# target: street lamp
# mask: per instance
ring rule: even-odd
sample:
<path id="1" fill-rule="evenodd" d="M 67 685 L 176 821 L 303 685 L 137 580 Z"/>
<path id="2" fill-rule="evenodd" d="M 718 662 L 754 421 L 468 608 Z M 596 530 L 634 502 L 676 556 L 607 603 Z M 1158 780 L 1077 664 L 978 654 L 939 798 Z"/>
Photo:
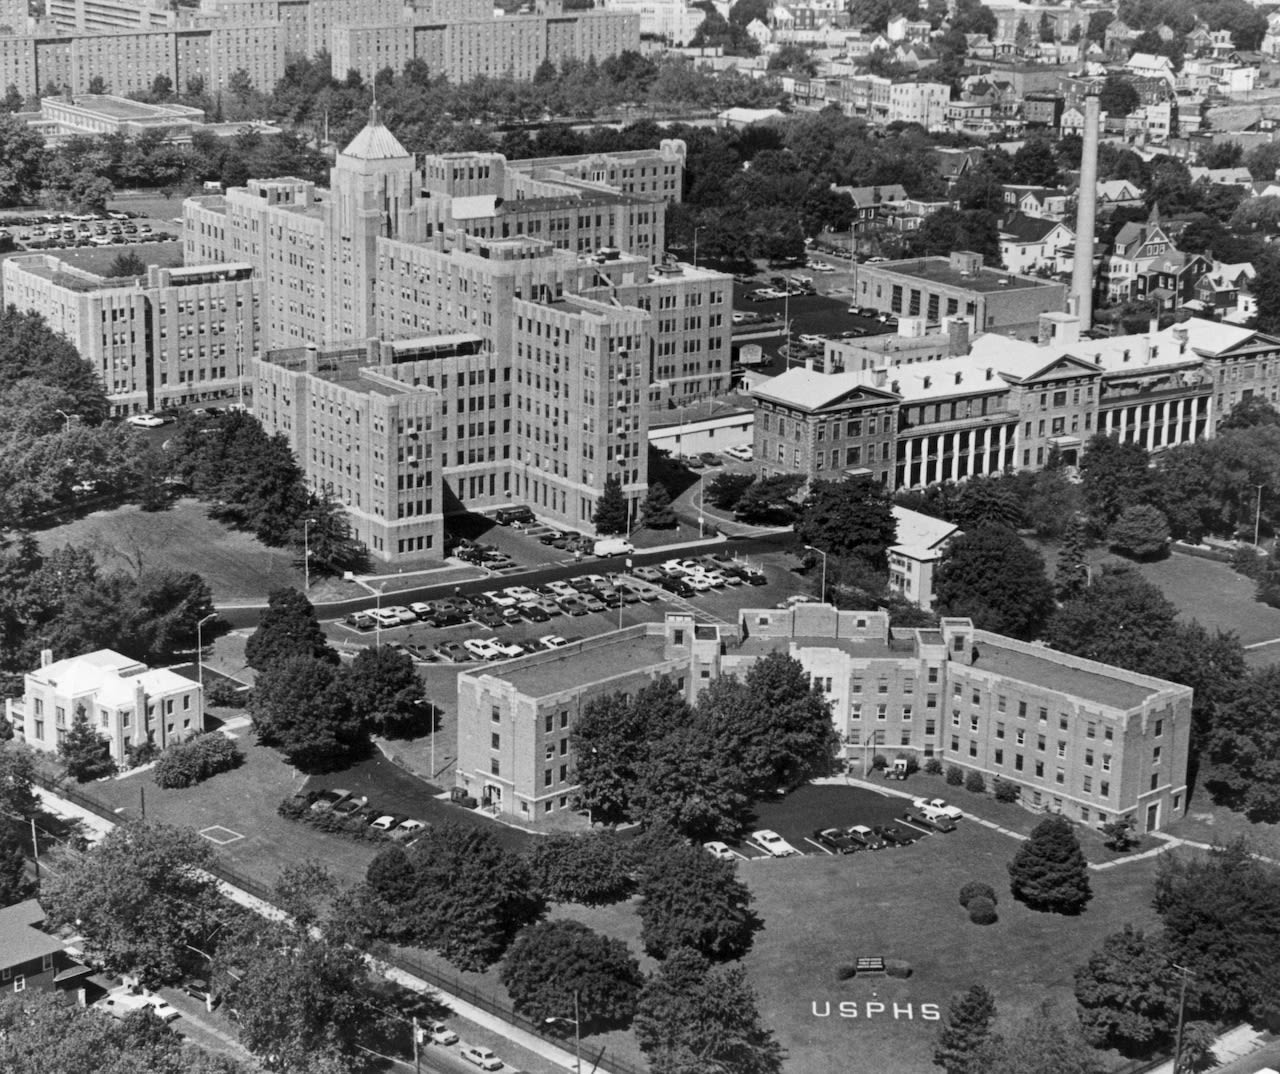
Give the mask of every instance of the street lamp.
<path id="1" fill-rule="evenodd" d="M 822 556 L 821 593 L 821 599 L 824 604 L 826 601 L 826 575 L 828 554 L 822 550 L 810 545 L 805 545 L 806 550 L 812 551 Z"/>
<path id="2" fill-rule="evenodd" d="M 380 649 L 381 622 L 380 611 L 381 598 L 384 590 L 385 582 L 376 587 L 375 628 L 375 649 Z"/>
<path id="3" fill-rule="evenodd" d="M 574 1018 L 548 1017 L 544 1019 L 546 1024 L 565 1023 L 570 1023 L 574 1026 L 575 1048 L 575 1060 L 576 1074 L 581 1074 L 580 1031 L 579 1000 L 579 991 L 574 989 Z"/>
<path id="4" fill-rule="evenodd" d="M 1257 497 L 1255 511 L 1255 534 L 1254 543 L 1255 549 L 1259 546 L 1260 526 L 1260 510 L 1262 494 L 1265 483 L 1259 483 L 1254 486 L 1257 491 Z"/>
<path id="5" fill-rule="evenodd" d="M 217 618 L 217 613 L 210 613 L 197 622 L 196 626 L 197 634 L 197 656 L 198 678 L 198 684 L 203 690 L 203 664 L 202 657 L 203 653 L 202 640 L 202 629 L 203 625 L 213 619 Z"/>
<path id="6" fill-rule="evenodd" d="M 695 226 L 693 238 L 693 266 L 696 270 L 698 266 L 698 233 L 706 228 L 706 225 Z"/>
<path id="7" fill-rule="evenodd" d="M 315 522 L 315 519 L 308 518 L 303 520 L 304 524 L 304 592 L 309 592 L 309 526 Z"/>

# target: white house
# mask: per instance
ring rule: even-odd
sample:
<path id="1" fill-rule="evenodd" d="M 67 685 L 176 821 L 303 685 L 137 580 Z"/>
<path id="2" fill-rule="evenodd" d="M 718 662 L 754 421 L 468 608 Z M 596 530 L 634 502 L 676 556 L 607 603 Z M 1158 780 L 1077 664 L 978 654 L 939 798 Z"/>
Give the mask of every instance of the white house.
<path id="1" fill-rule="evenodd" d="M 109 743 L 111 756 L 118 761 L 124 759 L 126 747 L 149 742 L 161 748 L 205 729 L 201 685 L 168 669 L 155 669 L 117 652 L 105 649 L 53 662 L 51 650 L 43 650 L 41 667 L 24 675 L 24 697 L 6 700 L 6 714 L 17 736 L 29 746 L 47 752 L 55 752 L 81 709 L 96 732 Z"/>
<path id="2" fill-rule="evenodd" d="M 896 526 L 896 543 L 888 549 L 890 586 L 907 600 L 925 609 L 932 608 L 934 601 L 933 581 L 935 568 L 951 539 L 961 532 L 954 524 L 894 505 L 892 511 Z"/>
<path id="3" fill-rule="evenodd" d="M 1125 68 L 1131 73 L 1141 77 L 1158 78 L 1165 81 L 1172 87 L 1176 80 L 1176 73 L 1173 68 L 1171 60 L 1165 56 L 1141 52 L 1135 52 L 1125 64 Z"/>
<path id="4" fill-rule="evenodd" d="M 1057 263 L 1059 252 L 1074 243 L 1074 232 L 1062 221 L 1030 216 L 1020 213 L 1013 213 L 1000 225 L 999 236 L 1002 264 L 1011 272 L 1019 274 L 1029 273 L 1043 267 L 1052 269 Z"/>

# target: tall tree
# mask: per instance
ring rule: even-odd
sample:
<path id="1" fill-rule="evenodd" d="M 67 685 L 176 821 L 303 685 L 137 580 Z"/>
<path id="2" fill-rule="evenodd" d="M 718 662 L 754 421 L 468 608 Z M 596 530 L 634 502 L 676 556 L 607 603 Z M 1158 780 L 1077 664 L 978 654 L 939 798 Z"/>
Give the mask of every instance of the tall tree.
<path id="1" fill-rule="evenodd" d="M 10 906 L 32 896 L 35 892 L 37 885 L 26 875 L 26 860 L 23 848 L 14 835 L 7 829 L 0 829 L 0 907 Z"/>
<path id="2" fill-rule="evenodd" d="M 412 658 L 405 652 L 384 646 L 362 648 L 343 673 L 343 688 L 351 704 L 354 715 L 379 734 L 403 736 L 421 728 L 424 722 L 431 719 L 433 710 L 430 704 L 422 704 L 423 685 L 417 676 Z"/>
<path id="3" fill-rule="evenodd" d="M 605 824 L 617 824 L 629 818 L 638 771 L 645 758 L 646 723 L 642 714 L 620 693 L 595 697 L 589 701 L 575 723 L 570 736 L 575 762 L 572 777 L 578 786 L 576 808 L 588 810 L 593 820 Z"/>
<path id="4" fill-rule="evenodd" d="M 631 791 L 630 817 L 646 826 L 666 825 L 694 840 L 734 837 L 742 831 L 748 803 L 747 782 L 741 771 L 727 760 L 716 738 L 704 727 L 692 725 L 671 729 L 648 743 L 636 770 L 636 779 Z"/>
<path id="5" fill-rule="evenodd" d="M 838 482 L 822 480 L 813 481 L 795 522 L 795 530 L 800 539 L 832 556 L 859 558 L 883 571 L 887 566 L 887 550 L 896 538 L 896 523 L 892 513 L 892 501 L 886 486 L 866 476 L 849 476 Z"/>
<path id="6" fill-rule="evenodd" d="M 1037 635 L 1053 609 L 1053 588 L 1047 577 L 1042 557 L 1006 526 L 983 525 L 952 540 L 937 571 L 935 588 L 938 610 L 943 615 L 971 617 L 979 628 L 1026 639 Z"/>
<path id="7" fill-rule="evenodd" d="M 740 966 L 714 966 L 691 948 L 675 949 L 644 986 L 638 1001 L 635 1025 L 637 1039 L 655 1074 L 699 1074 L 710 1070 L 745 1074 L 781 1074 L 783 1051 L 771 1032 L 762 1022 L 756 996 Z"/>
<path id="8" fill-rule="evenodd" d="M 290 537 L 292 545 L 307 561 L 312 574 L 339 575 L 346 571 L 360 572 L 368 569 L 370 561 L 368 548 L 355 536 L 344 507 L 330 495 L 312 493 L 295 524 Z"/>
<path id="9" fill-rule="evenodd" d="M 299 656 L 313 657 L 337 664 L 337 654 L 328 644 L 311 603 L 301 592 L 291 588 L 274 589 L 269 595 L 267 611 L 263 614 L 255 631 L 245 643 L 245 659 L 249 665 L 260 671 L 264 670 L 276 661 Z"/>
<path id="10" fill-rule="evenodd" d="M 569 1026 L 572 1019 L 591 1026 L 625 1025 L 631 1020 L 642 981 L 639 965 L 623 941 L 603 935 L 574 920 L 563 919 L 530 925 L 515 941 L 502 964 L 500 979 L 508 990 L 516 1010 L 538 1023 L 550 1022 L 553 1027 Z"/>
<path id="11" fill-rule="evenodd" d="M 1167 519 L 1162 511 L 1148 504 L 1136 504 L 1125 508 L 1113 523 L 1108 532 L 1108 541 L 1113 550 L 1136 559 L 1148 559 L 1168 554 L 1170 531 Z"/>
<path id="12" fill-rule="evenodd" d="M 1205 781 L 1214 795 L 1246 813 L 1253 821 L 1274 822 L 1280 819 L 1280 667 L 1270 666 L 1250 670 L 1239 684 L 1233 695 L 1216 709 L 1206 743 L 1210 768 Z"/>
<path id="13" fill-rule="evenodd" d="M 641 506 L 641 515 L 643 523 L 646 527 L 658 529 L 668 529 L 677 526 L 677 519 L 673 509 L 670 495 L 665 485 L 660 482 L 654 482 L 649 487 L 648 493 Z"/>
<path id="14" fill-rule="evenodd" d="M 641 934 L 645 949 L 653 957 L 664 958 L 683 946 L 715 959 L 739 958 L 749 949 L 762 923 L 750 908 L 752 898 L 746 886 L 737 879 L 735 863 L 714 858 L 699 846 L 675 843 L 664 850 L 649 855 L 642 868 L 639 882 Z"/>
<path id="15" fill-rule="evenodd" d="M 1054 581 L 1055 594 L 1058 600 L 1064 602 L 1079 596 L 1088 584 L 1089 578 L 1089 570 L 1087 562 L 1084 527 L 1078 519 L 1073 519 L 1064 535 L 1063 542 L 1058 555 Z"/>
<path id="16" fill-rule="evenodd" d="M 52 924 L 74 925 L 86 938 L 86 952 L 113 973 L 132 972 L 151 984 L 173 982 L 194 968 L 200 958 L 191 948 L 202 949 L 216 922 L 220 901 L 214 881 L 206 870 L 213 860 L 212 846 L 191 829 L 173 827 L 150 821 L 136 821 L 113 828 L 94 848 L 64 863 L 61 869 L 43 882 L 41 896 Z"/>
<path id="17" fill-rule="evenodd" d="M 259 744 L 278 747 L 287 761 L 303 771 L 316 772 L 332 770 L 368 749 L 368 723 L 354 712 L 341 671 L 325 661 L 309 656 L 295 656 L 272 661 L 259 674 L 247 705 Z"/>
<path id="18" fill-rule="evenodd" d="M 934 1062 L 948 1074 L 984 1074 L 986 1053 L 993 1039 L 992 1024 L 996 1016 L 996 1006 L 994 998 L 988 989 L 976 983 L 964 993 L 954 997 L 939 1032 L 934 1052 Z"/>
<path id="19" fill-rule="evenodd" d="M 107 740 L 99 735 L 89 720 L 83 703 L 77 703 L 72 723 L 65 736 L 58 744 L 58 754 L 64 764 L 67 774 L 81 783 L 98 779 L 113 774 L 116 766 L 110 755 L 110 746 Z"/>
<path id="20" fill-rule="evenodd" d="M 1148 452 L 1141 444 L 1121 443 L 1119 439 L 1098 433 L 1088 441 L 1081 462 L 1082 492 L 1091 523 L 1104 534 L 1127 507 L 1136 504 L 1161 505 L 1157 474 L 1150 469 Z"/>
<path id="21" fill-rule="evenodd" d="M 593 520 L 597 532 L 602 535 L 626 534 L 628 523 L 628 511 L 620 480 L 616 475 L 609 475 L 606 479 L 604 488 L 597 504 Z"/>
<path id="22" fill-rule="evenodd" d="M 32 752 L 28 749 L 12 743 L 0 744 L 0 812 L 20 820 L 29 820 L 38 811 L 40 803 L 34 788 L 35 765 Z"/>
<path id="23" fill-rule="evenodd" d="M 1131 1055 L 1146 1056 L 1169 1042 L 1177 1018 L 1178 1004 L 1177 976 L 1162 939 L 1126 925 L 1123 931 L 1109 935 L 1100 949 L 1075 971 L 1075 994 L 1080 1010 L 1080 1021 L 1091 1042 L 1100 1047 L 1116 1047 Z"/>
<path id="24" fill-rule="evenodd" d="M 1051 816 L 1038 823 L 1008 866 L 1012 894 L 1032 909 L 1065 914 L 1076 914 L 1082 911 L 1092 896 L 1086 862 L 1073 829 L 1065 817 Z"/>
<path id="25" fill-rule="evenodd" d="M 1048 1002 L 1015 1027 L 990 1049 L 984 1074 L 1102 1074 L 1104 1067 L 1100 1056 L 1087 1044 L 1077 1020 L 1058 1014 Z"/>

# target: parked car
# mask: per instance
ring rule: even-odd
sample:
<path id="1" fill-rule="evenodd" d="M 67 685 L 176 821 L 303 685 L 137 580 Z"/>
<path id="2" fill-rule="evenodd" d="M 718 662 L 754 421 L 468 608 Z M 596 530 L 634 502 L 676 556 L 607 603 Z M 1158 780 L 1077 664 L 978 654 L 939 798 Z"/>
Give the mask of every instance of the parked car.
<path id="1" fill-rule="evenodd" d="M 472 612 L 471 619 L 479 625 L 491 629 L 495 629 L 505 625 L 506 621 L 501 613 L 492 608 L 483 608 Z"/>
<path id="2" fill-rule="evenodd" d="M 708 851 L 712 856 L 720 860 L 731 861 L 737 860 L 737 855 L 725 843 L 718 841 L 711 841 L 703 844 L 704 849 Z"/>
<path id="3" fill-rule="evenodd" d="M 658 583 L 661 588 L 677 596 L 688 598 L 695 595 L 695 590 L 687 582 L 680 578 L 674 577 L 668 577 L 663 579 Z"/>
<path id="4" fill-rule="evenodd" d="M 931 831 L 946 832 L 954 831 L 956 827 L 955 822 L 943 814 L 937 814 L 929 815 L 916 808 L 911 807 L 904 812 L 903 819 L 918 827 Z"/>
<path id="5" fill-rule="evenodd" d="M 350 797 L 352 792 L 348 790 L 336 789 L 321 790 L 312 803 L 310 809 L 315 812 L 327 812 L 331 810 L 337 805 Z"/>
<path id="6" fill-rule="evenodd" d="M 485 591 L 483 594 L 493 606 L 500 608 L 515 606 L 518 602 L 516 598 L 505 591 L 497 590 Z"/>
<path id="7" fill-rule="evenodd" d="M 335 804 L 330 811 L 335 815 L 347 817 L 356 815 L 368 805 L 368 796 L 352 796 Z"/>
<path id="8" fill-rule="evenodd" d="M 581 616 L 587 614 L 588 608 L 579 594 L 572 596 L 563 596 L 557 599 L 557 603 L 563 612 L 571 616 Z"/>
<path id="9" fill-rule="evenodd" d="M 813 835 L 814 841 L 832 852 L 840 854 L 850 854 L 861 848 L 838 828 L 817 829 Z"/>
<path id="10" fill-rule="evenodd" d="M 459 1039 L 457 1034 L 442 1023 L 428 1023 L 421 1026 L 421 1031 L 425 1039 L 434 1044 L 445 1046 L 457 1043 Z"/>
<path id="11" fill-rule="evenodd" d="M 753 446 L 748 445 L 737 445 L 725 449 L 724 454 L 741 461 L 749 462 L 753 460 L 754 456 Z"/>
<path id="12" fill-rule="evenodd" d="M 439 642 L 433 647 L 433 651 L 442 658 L 456 663 L 465 661 L 470 658 L 468 652 L 461 643 L 454 641 Z"/>
<path id="13" fill-rule="evenodd" d="M 482 638 L 471 638 L 465 640 L 463 644 L 467 651 L 475 657 L 484 660 L 495 659 L 502 654 L 497 643 L 494 639 Z"/>
<path id="14" fill-rule="evenodd" d="M 498 642 L 497 645 L 499 658 L 514 658 L 525 655 L 525 649 L 520 644 L 513 642 Z"/>
<path id="15" fill-rule="evenodd" d="M 390 833 L 396 829 L 400 824 L 409 819 L 406 815 L 400 814 L 381 814 L 371 822 L 370 827 L 376 830 Z"/>
<path id="16" fill-rule="evenodd" d="M 357 612 L 347 616 L 344 621 L 348 626 L 361 631 L 373 630 L 376 624 L 372 616 L 362 612 Z"/>
<path id="17" fill-rule="evenodd" d="M 855 825 L 847 828 L 847 834 L 850 840 L 867 849 L 874 850 L 883 848 L 887 845 L 884 839 L 871 828 L 864 825 Z"/>
<path id="18" fill-rule="evenodd" d="M 550 650 L 559 648 L 568 644 L 564 638 L 558 635 L 549 634 L 543 636 L 538 639 L 538 643 L 545 649 Z"/>
<path id="19" fill-rule="evenodd" d="M 801 852 L 785 840 L 777 833 L 771 830 L 764 829 L 753 832 L 750 837 L 750 842 L 758 848 L 773 857 L 798 856 Z"/>
<path id="20" fill-rule="evenodd" d="M 486 1071 L 496 1071 L 503 1068 L 503 1062 L 488 1048 L 464 1043 L 461 1047 L 460 1052 L 462 1058 Z"/>
<path id="21" fill-rule="evenodd" d="M 664 573 L 657 567 L 651 566 L 642 566 L 633 569 L 630 573 L 635 577 L 648 582 L 658 583 L 665 577 Z"/>
<path id="22" fill-rule="evenodd" d="M 915 838 L 907 833 L 902 829 L 894 825 L 882 825 L 873 827 L 873 831 L 883 839 L 887 846 L 906 846 L 915 843 Z"/>
<path id="23" fill-rule="evenodd" d="M 927 799 L 920 797 L 912 798 L 912 805 L 923 812 L 944 815 L 953 820 L 962 819 L 963 813 L 958 807 L 949 804 L 941 798 Z"/>
<path id="24" fill-rule="evenodd" d="M 768 584 L 768 578 L 762 571 L 750 569 L 745 570 L 745 580 L 748 585 L 757 586 L 762 586 Z"/>
<path id="25" fill-rule="evenodd" d="M 141 428 L 155 428 L 160 427 L 166 424 L 166 420 L 155 415 L 149 414 L 130 415 L 126 420 L 127 424 Z"/>
<path id="26" fill-rule="evenodd" d="M 717 467 L 722 465 L 722 461 L 717 454 L 710 452 L 703 452 L 698 456 L 707 467 Z"/>
<path id="27" fill-rule="evenodd" d="M 407 842 L 421 835 L 427 826 L 424 822 L 411 818 L 403 821 L 390 831 L 390 836 L 393 840 Z"/>

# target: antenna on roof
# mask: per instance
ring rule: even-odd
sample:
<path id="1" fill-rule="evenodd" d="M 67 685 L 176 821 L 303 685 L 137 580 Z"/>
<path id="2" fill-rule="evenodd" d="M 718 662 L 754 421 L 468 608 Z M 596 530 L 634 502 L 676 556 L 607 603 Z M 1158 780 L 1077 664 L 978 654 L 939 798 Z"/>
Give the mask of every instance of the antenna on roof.
<path id="1" fill-rule="evenodd" d="M 379 121 L 376 78 L 373 85 L 373 95 L 370 108 L 369 125 L 374 126 L 379 125 Z"/>

